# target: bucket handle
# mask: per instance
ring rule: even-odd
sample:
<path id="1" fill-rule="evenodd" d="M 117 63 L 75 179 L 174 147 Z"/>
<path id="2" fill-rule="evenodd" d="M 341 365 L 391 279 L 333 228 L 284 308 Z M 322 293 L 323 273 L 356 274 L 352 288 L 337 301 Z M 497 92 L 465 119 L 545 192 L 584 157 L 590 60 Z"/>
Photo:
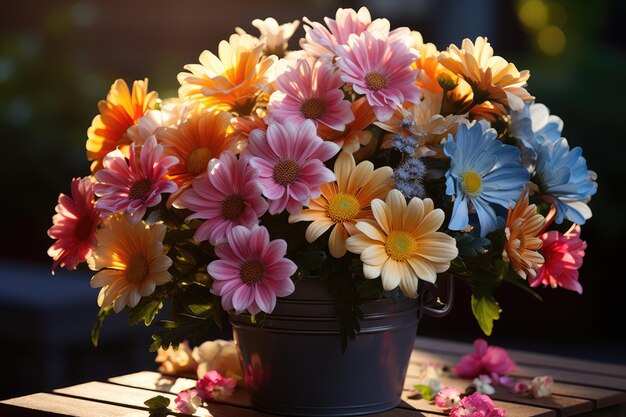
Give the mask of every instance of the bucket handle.
<path id="1" fill-rule="evenodd" d="M 448 315 L 452 309 L 454 298 L 454 278 L 452 274 L 448 273 L 446 274 L 447 289 L 446 294 L 447 300 L 443 303 L 434 293 L 435 285 L 428 285 L 423 289 L 421 297 L 422 302 L 420 304 L 419 318 L 421 319 L 424 313 L 430 316 L 439 318 Z"/>

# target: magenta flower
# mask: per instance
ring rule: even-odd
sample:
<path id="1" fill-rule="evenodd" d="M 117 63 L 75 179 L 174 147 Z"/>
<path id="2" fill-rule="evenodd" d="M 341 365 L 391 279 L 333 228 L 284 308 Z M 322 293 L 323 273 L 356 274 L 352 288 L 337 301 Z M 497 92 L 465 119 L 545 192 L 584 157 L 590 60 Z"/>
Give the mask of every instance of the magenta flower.
<path id="1" fill-rule="evenodd" d="M 421 99 L 421 91 L 416 84 L 417 70 L 411 68 L 418 55 L 410 50 L 404 42 L 398 40 L 394 41 L 379 32 L 364 32 L 359 36 L 351 35 L 348 41 L 348 45 L 337 48 L 339 59 L 336 64 L 341 70 L 341 80 L 352 84 L 355 92 L 365 95 L 369 103 L 372 107 L 379 121 L 385 121 L 392 117 L 394 111 L 406 101 L 413 103 L 419 103 Z"/>
<path id="2" fill-rule="evenodd" d="M 506 415 L 506 411 L 495 406 L 493 402 L 489 396 L 480 394 L 479 392 L 476 392 L 461 399 L 461 404 L 458 406 L 451 409 L 449 415 L 451 417 L 503 417 Z"/>
<path id="3" fill-rule="evenodd" d="M 237 384 L 236 380 L 232 378 L 224 377 L 218 372 L 214 370 L 211 370 L 204 375 L 196 384 L 196 390 L 198 395 L 203 401 L 216 400 L 224 400 L 231 396 Z"/>
<path id="4" fill-rule="evenodd" d="M 48 250 L 48 255 L 54 259 L 52 270 L 53 274 L 57 266 L 64 267 L 68 270 L 74 270 L 78 264 L 86 261 L 92 254 L 97 243 L 96 232 L 101 220 L 94 204 L 93 182 L 90 177 L 72 179 L 71 185 L 71 196 L 60 194 L 55 208 L 56 214 L 52 217 L 53 225 L 48 231 L 48 236 L 56 241 Z"/>
<path id="5" fill-rule="evenodd" d="M 172 181 L 164 179 L 168 169 L 178 163 L 177 157 L 163 155 L 163 147 L 157 143 L 155 137 L 151 135 L 142 146 L 133 144 L 130 150 L 129 160 L 127 161 L 119 149 L 109 152 L 104 158 L 103 162 L 104 168 L 94 174 L 97 181 L 94 187 L 94 191 L 100 198 L 95 205 L 102 212 L 100 216 L 105 217 L 120 212 L 125 212 L 129 223 L 136 224 L 143 218 L 147 208 L 155 206 L 161 202 L 161 193 L 171 193 L 177 191 L 177 185 Z"/>
<path id="6" fill-rule="evenodd" d="M 493 381 L 498 381 L 500 376 L 505 376 L 514 369 L 516 365 L 505 349 L 493 346 L 488 346 L 487 342 L 483 339 L 476 339 L 474 342 L 475 351 L 462 357 L 458 364 L 454 367 L 454 371 L 462 378 L 472 379 L 482 375 L 489 375 Z"/>
<path id="7" fill-rule="evenodd" d="M 287 249 L 287 243 L 281 239 L 270 241 L 267 229 L 261 226 L 256 226 L 251 229 L 241 226 L 235 226 L 227 235 L 227 241 L 215 247 L 215 253 L 220 259 L 214 261 L 209 264 L 207 270 L 214 280 L 210 292 L 221 297 L 222 306 L 227 310 L 235 310 L 237 315 L 247 309 L 250 314 L 254 315 L 260 312 L 271 313 L 276 305 L 276 297 L 284 297 L 294 292 L 294 284 L 290 278 L 295 272 L 297 268 L 292 261 L 284 257 Z"/>
<path id="8" fill-rule="evenodd" d="M 207 220 L 200 225 L 193 236 L 197 242 L 207 240 L 214 246 L 224 240 L 227 234 L 234 226 L 242 225 L 248 228 L 258 224 L 258 218 L 266 212 L 268 204 L 261 195 L 262 189 L 258 179 L 258 171 L 250 166 L 248 157 L 238 160 L 233 153 L 226 151 L 221 154 L 220 159 L 214 158 L 209 161 L 207 175 L 198 176 L 192 182 L 191 187 L 184 191 L 178 202 L 195 213 L 186 218 L 187 221 L 198 218 Z"/>
<path id="9" fill-rule="evenodd" d="M 182 413 L 192 415 L 196 413 L 198 408 L 202 405 L 203 401 L 199 395 L 196 389 L 190 389 L 178 393 L 176 399 L 175 397 L 175 402 L 177 410 Z"/>
<path id="10" fill-rule="evenodd" d="M 436 406 L 442 409 L 447 410 L 456 407 L 460 404 L 460 400 L 461 392 L 459 389 L 452 387 L 445 387 L 435 396 L 434 401 Z"/>
<path id="11" fill-rule="evenodd" d="M 535 277 L 529 276 L 529 283 L 531 287 L 536 287 L 541 284 L 555 288 L 559 286 L 576 292 L 582 294 L 583 290 L 581 285 L 578 281 L 579 274 L 578 270 L 582 265 L 585 252 L 587 246 L 586 242 L 580 239 L 581 228 L 577 224 L 573 229 L 565 234 L 555 231 L 546 232 L 539 236 L 543 243 L 538 252 L 544 257 L 544 263 L 537 269 L 537 273 Z"/>
<path id="12" fill-rule="evenodd" d="M 290 123 L 271 123 L 266 132 L 257 129 L 250 133 L 247 151 L 252 154 L 251 163 L 259 172 L 259 180 L 263 187 L 263 195 L 269 199 L 269 212 L 274 215 L 286 209 L 292 214 L 298 213 L 312 198 L 316 198 L 321 195 L 320 186 L 336 179 L 332 171 L 324 166 L 323 162 L 329 159 L 339 152 L 340 148 L 332 142 L 324 141 L 317 136 L 314 124 L 310 119 L 298 124 Z"/>
<path id="13" fill-rule="evenodd" d="M 351 102 L 344 99 L 344 93 L 341 89 L 343 82 L 338 72 L 334 71 L 330 64 L 323 60 L 319 60 L 313 64 L 312 69 L 307 59 L 299 59 L 295 68 L 289 68 L 275 80 L 279 89 L 271 95 L 268 108 L 273 118 L 282 123 L 289 120 L 295 123 L 301 123 L 308 119 L 312 120 L 317 125 L 321 123 L 337 131 L 344 131 L 348 123 L 352 122 L 355 118 L 351 110 Z"/>

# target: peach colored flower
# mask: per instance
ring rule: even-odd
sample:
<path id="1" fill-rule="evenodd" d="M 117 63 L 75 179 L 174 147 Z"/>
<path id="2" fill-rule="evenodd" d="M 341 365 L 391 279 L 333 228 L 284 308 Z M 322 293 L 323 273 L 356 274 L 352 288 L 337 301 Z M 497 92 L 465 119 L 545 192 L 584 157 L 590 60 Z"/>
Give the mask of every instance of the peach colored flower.
<path id="1" fill-rule="evenodd" d="M 308 227 L 305 236 L 308 242 L 313 242 L 329 229 L 332 229 L 328 243 L 331 255 L 337 258 L 342 257 L 346 252 L 345 242 L 348 236 L 359 232 L 355 226 L 358 220 L 373 218 L 370 203 L 375 198 L 383 199 L 393 187 L 392 168 L 385 166 L 374 170 L 374 165 L 369 161 L 364 161 L 357 165 L 351 153 L 345 151 L 340 153 L 335 163 L 334 170 L 336 181 L 321 186 L 321 196 L 310 201 L 308 207 L 297 214 L 292 214 L 289 218 L 290 223 L 301 221 L 313 221 Z"/>
<path id="2" fill-rule="evenodd" d="M 195 373 L 198 366 L 198 364 L 192 355 L 192 351 L 187 341 L 183 341 L 179 345 L 177 350 L 170 346 L 168 349 L 159 348 L 155 361 L 160 364 L 158 371 L 167 374 L 180 375 L 191 373 Z"/>
<path id="3" fill-rule="evenodd" d="M 95 172 L 103 168 L 102 161 L 107 154 L 119 147 L 125 156 L 128 156 L 128 146 L 131 142 L 130 138 L 126 135 L 127 129 L 136 124 L 139 118 L 143 116 L 147 111 L 155 107 L 157 98 L 157 92 L 148 92 L 148 78 L 133 82 L 132 95 L 124 79 L 117 79 L 112 85 L 106 100 L 102 100 L 98 103 L 99 115 L 95 116 L 87 133 L 89 138 L 86 143 L 87 157 L 89 161 L 93 161 L 90 171 Z"/>
<path id="4" fill-rule="evenodd" d="M 202 378 L 209 370 L 215 370 L 224 376 L 233 378 L 239 380 L 243 380 L 243 373 L 236 346 L 233 340 L 228 341 L 220 339 L 210 341 L 206 341 L 199 346 L 194 348 L 192 354 L 193 359 L 198 363 L 197 371 L 197 377 Z"/>
<path id="5" fill-rule="evenodd" d="M 324 139 L 335 143 L 344 150 L 354 153 L 358 151 L 361 147 L 369 144 L 373 136 L 371 132 L 366 129 L 376 120 L 376 116 L 366 97 L 362 97 L 351 103 L 351 111 L 354 116 L 354 120 L 346 125 L 345 129 L 340 132 L 320 123 L 318 127 L 318 135 Z"/>

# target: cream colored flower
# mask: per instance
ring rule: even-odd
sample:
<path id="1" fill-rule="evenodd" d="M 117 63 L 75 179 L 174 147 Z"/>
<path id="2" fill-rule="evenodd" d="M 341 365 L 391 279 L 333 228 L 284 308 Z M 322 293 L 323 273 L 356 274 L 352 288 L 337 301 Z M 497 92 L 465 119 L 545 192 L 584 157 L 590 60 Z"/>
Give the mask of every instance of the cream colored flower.
<path id="1" fill-rule="evenodd" d="M 256 19 L 252 21 L 252 25 L 256 27 L 261 34 L 260 37 L 260 41 L 265 45 L 264 50 L 265 55 L 270 55 L 274 54 L 280 58 L 285 56 L 289 40 L 293 35 L 299 24 L 299 20 L 295 20 L 292 22 L 279 25 L 277 21 L 271 17 L 269 17 L 264 20 Z"/>
<path id="2" fill-rule="evenodd" d="M 536 268 L 544 262 L 544 257 L 538 252 L 543 242 L 537 235 L 541 232 L 545 222 L 545 218 L 537 212 L 537 208 L 535 204 L 529 205 L 528 191 L 524 190 L 514 207 L 509 207 L 505 231 L 507 239 L 504 247 L 503 258 L 509 261 L 511 266 L 521 278 L 526 279 L 527 275 L 536 276 Z"/>
<path id="3" fill-rule="evenodd" d="M 530 75 L 529 70 L 518 71 L 515 65 L 498 56 L 494 56 L 494 51 L 486 38 L 477 37 L 475 43 L 467 38 L 463 40 L 461 49 L 452 44 L 439 57 L 439 62 L 451 71 L 465 79 L 471 86 L 474 93 L 474 103 L 479 104 L 485 101 L 490 101 L 506 105 L 515 110 L 522 110 L 525 102 L 534 99 L 524 88 Z"/>
<path id="4" fill-rule="evenodd" d="M 215 370 L 224 376 L 240 380 L 243 378 L 243 374 L 235 342 L 219 339 L 212 341 L 206 341 L 199 346 L 194 348 L 192 354 L 193 359 L 198 363 L 197 372 L 199 380 L 210 370 Z"/>
<path id="5" fill-rule="evenodd" d="M 195 100 L 207 107 L 215 107 L 222 110 L 235 112 L 239 115 L 250 115 L 257 100 L 269 82 L 267 73 L 277 59 L 273 56 L 265 57 L 262 53 L 264 45 L 251 35 L 232 34 L 229 41 L 221 41 L 219 45 L 219 58 L 207 50 L 203 51 L 199 58 L 200 64 L 188 64 L 184 68 L 190 72 L 180 72 L 177 78 L 181 85 L 179 92 L 180 98 Z"/>
<path id="6" fill-rule="evenodd" d="M 103 308 L 113 304 L 115 313 L 119 312 L 126 306 L 135 307 L 142 297 L 152 294 L 157 286 L 170 281 L 172 277 L 168 270 L 173 261 L 166 255 L 162 241 L 166 232 L 166 226 L 160 223 L 149 225 L 142 221 L 133 225 L 127 222 L 124 215 L 119 214 L 108 217 L 103 223 L 97 234 L 98 245 L 89 261 L 89 267 L 93 270 L 100 270 L 91 279 L 92 288 L 102 287 L 98 297 L 98 305 Z"/>
<path id="7" fill-rule="evenodd" d="M 458 254 L 455 239 L 437 230 L 441 227 L 445 217 L 442 209 L 435 209 L 432 199 L 412 198 L 408 204 L 403 194 L 395 189 L 389 192 L 385 201 L 377 199 L 372 201 L 371 206 L 375 221 L 359 221 L 355 227 L 361 232 L 348 238 L 346 242 L 347 250 L 356 254 L 360 254 L 365 278 L 372 279 L 381 276 L 383 287 L 387 292 L 399 287 L 406 297 L 417 298 L 418 279 L 434 283 L 437 273 L 445 272 L 449 267 L 451 262 Z"/>
<path id="8" fill-rule="evenodd" d="M 178 350 L 170 347 L 166 350 L 159 348 L 155 362 L 160 363 L 159 372 L 167 374 L 179 375 L 191 373 L 195 373 L 198 364 L 197 363 L 192 356 L 192 351 L 187 341 L 184 341 L 179 344 Z"/>
<path id="9" fill-rule="evenodd" d="M 305 236 L 308 242 L 313 242 L 329 229 L 332 228 L 328 244 L 332 256 L 340 259 L 346 252 L 345 242 L 348 236 L 358 232 L 354 225 L 360 220 L 373 218 L 370 206 L 372 199 L 379 198 L 384 198 L 393 187 L 392 168 L 385 166 L 374 170 L 373 164 L 369 161 L 364 161 L 356 165 L 353 155 L 349 152 L 343 151 L 336 160 L 334 170 L 337 181 L 321 186 L 321 196 L 310 201 L 308 208 L 289 217 L 289 223 L 301 221 L 314 221 L 307 228 Z"/>

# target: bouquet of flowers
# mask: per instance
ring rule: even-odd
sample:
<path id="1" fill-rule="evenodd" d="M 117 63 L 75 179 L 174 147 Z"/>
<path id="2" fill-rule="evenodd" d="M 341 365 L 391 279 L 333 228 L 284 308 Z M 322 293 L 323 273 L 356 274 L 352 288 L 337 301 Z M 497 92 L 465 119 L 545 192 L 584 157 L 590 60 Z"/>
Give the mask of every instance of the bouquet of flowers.
<path id="1" fill-rule="evenodd" d="M 101 289 L 97 301 L 101 309 L 92 337 L 95 343 L 103 318 L 128 309 L 130 322 L 150 324 L 165 305 L 172 316 L 159 322 L 163 330 L 154 336 L 153 351 L 202 333 L 209 326 L 221 323 L 226 314 L 248 312 L 257 323 L 273 311 L 278 297 L 289 296 L 299 281 L 311 274 L 321 276 L 337 299 L 337 312 L 345 340 L 358 332 L 359 302 L 365 297 L 417 297 L 425 283 L 436 283 L 437 275 L 447 271 L 471 286 L 473 314 L 488 335 L 501 310 L 492 292 L 505 282 L 529 291 L 542 284 L 582 292 L 577 275 L 586 249 L 579 226 L 592 216 L 587 204 L 597 188 L 595 172 L 589 170 L 579 148 L 572 148 L 562 135 L 563 123 L 525 89 L 530 74 L 495 54 L 486 38 L 468 39 L 441 52 L 418 33 L 403 27 L 391 30 L 388 19 L 372 19 L 368 10 L 342 9 L 322 23 L 304 19 L 305 34 L 297 51 L 287 49 L 299 21 L 280 25 L 272 18 L 251 22 L 261 33 L 256 37 L 241 29 L 219 44 L 218 55 L 206 50 L 177 77 L 180 84 L 178 97 L 161 99 L 148 86 L 148 79 L 133 82 L 132 91 L 123 80 L 116 80 L 88 130 L 86 146 L 91 174 L 71 181 L 71 193 L 60 195 L 49 236 L 56 241 L 48 251 L 56 266 L 71 270 L 84 261 L 94 273 L 90 286 Z"/>

